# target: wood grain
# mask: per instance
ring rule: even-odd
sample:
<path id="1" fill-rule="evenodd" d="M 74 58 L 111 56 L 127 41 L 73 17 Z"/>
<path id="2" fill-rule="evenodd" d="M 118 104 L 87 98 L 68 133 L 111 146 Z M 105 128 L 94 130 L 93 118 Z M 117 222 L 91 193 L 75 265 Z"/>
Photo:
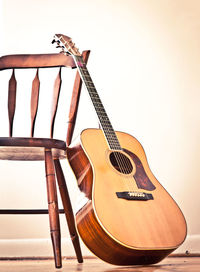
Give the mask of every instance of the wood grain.
<path id="1" fill-rule="evenodd" d="M 80 189 L 89 199 L 92 199 L 92 186 L 93 174 L 91 165 L 83 150 L 81 146 L 81 144 L 78 144 L 74 146 L 67 147 L 67 155 L 69 163 L 70 164 L 75 175 Z"/>
<path id="2" fill-rule="evenodd" d="M 132 159 L 136 167 L 136 171 L 134 175 L 134 178 L 136 182 L 138 188 L 148 190 L 148 191 L 155 190 L 155 187 L 150 180 L 146 174 L 142 164 L 139 158 L 134 154 L 128 150 L 124 149 L 124 150 Z"/>
<path id="3" fill-rule="evenodd" d="M 54 127 L 55 119 L 57 111 L 58 104 L 60 92 L 61 86 L 61 81 L 62 83 L 61 76 L 61 68 L 60 68 L 54 84 L 53 98 L 52 109 L 51 124 L 50 137 L 53 138 Z"/>
<path id="4" fill-rule="evenodd" d="M 16 104 L 16 90 L 17 84 L 15 76 L 15 71 L 14 68 L 11 77 L 9 81 L 8 96 L 8 107 L 9 125 L 9 136 L 12 137 L 13 131 L 13 121 L 15 112 Z"/>
<path id="5" fill-rule="evenodd" d="M 65 212 L 66 219 L 68 224 L 68 227 L 71 239 L 74 247 L 78 262 L 81 263 L 83 262 L 83 259 L 80 246 L 78 234 L 75 225 L 75 221 L 69 194 L 68 191 L 65 179 L 60 162 L 58 159 L 55 159 L 54 162 L 56 172 L 57 180 L 61 197 L 62 202 Z"/>
<path id="6" fill-rule="evenodd" d="M 0 159 L 3 160 L 18 160 L 25 161 L 44 160 L 44 148 L 47 148 L 52 150 L 53 156 L 56 160 L 56 158 L 62 159 L 66 158 L 66 144 L 64 141 L 52 139 L 44 138 L 36 138 L 6 137 L 0 137 Z"/>
<path id="7" fill-rule="evenodd" d="M 0 57 L 0 70 L 16 68 L 36 68 L 40 67 L 41 68 L 65 66 L 67 67 L 76 68 L 75 62 L 71 56 L 67 56 L 59 53 L 60 54 L 29 54 L 25 55 L 19 54 L 21 55 L 9 55 Z"/>
<path id="8" fill-rule="evenodd" d="M 38 74 L 39 72 L 39 70 L 37 69 L 35 77 L 32 83 L 31 101 L 31 137 L 33 137 L 34 133 L 35 122 L 38 108 L 39 94 L 40 83 Z"/>
<path id="9" fill-rule="evenodd" d="M 148 165 L 145 153 L 140 143 L 133 137 L 124 133 L 116 132 L 122 147 L 135 154 L 140 160 L 148 177 L 155 186 L 155 190 L 150 192 L 153 194 L 154 200 L 144 201 L 129 201 L 116 198 L 116 192 L 128 191 L 149 192 L 148 190 L 142 190 L 138 188 L 133 176 L 120 173 L 112 166 L 109 160 L 109 152 L 105 138 L 101 130 L 95 129 L 87 129 L 82 132 L 81 137 L 81 146 L 84 152 L 79 151 L 79 157 L 81 154 L 81 162 L 78 166 L 72 163 L 77 154 L 72 152 L 71 157 L 68 151 L 69 162 L 77 178 L 80 178 L 81 174 L 85 172 L 85 166 L 88 158 L 93 170 L 93 175 L 88 177 L 88 187 L 93 187 L 85 190 L 92 193 L 92 201 L 77 214 L 77 222 L 80 235 L 90 249 L 98 256 L 104 260 L 113 263 L 130 264 L 130 260 L 134 264 L 156 262 L 156 258 L 161 259 L 174 250 L 184 241 L 186 234 L 186 223 L 181 211 L 175 202 L 155 178 Z M 102 251 L 102 242 L 108 248 L 113 248 L 107 257 Z M 124 256 L 122 253 L 118 254 L 124 246 Z M 109 243 L 110 239 L 113 240 L 113 246 Z M 97 246 L 95 241 L 102 241 Z M 131 249 L 133 256 L 129 256 Z M 127 257 L 127 261 L 122 259 Z"/>
<path id="10" fill-rule="evenodd" d="M 174 250 L 172 249 L 164 250 L 141 250 L 133 249 L 125 247 L 118 243 L 107 234 L 101 226 L 95 215 L 94 209 L 91 201 L 89 201 L 78 213 L 76 217 L 79 234 L 80 234 L 83 241 L 90 250 L 97 256 L 103 260 L 109 263 L 117 265 L 139 265 L 152 264 L 156 263 L 160 261 Z"/>
<path id="11" fill-rule="evenodd" d="M 56 268 L 58 268 L 62 267 L 61 250 L 61 240 L 60 227 L 59 216 L 58 203 L 57 196 L 56 183 L 54 166 L 52 154 L 50 149 L 45 149 L 45 160 L 46 180 L 47 188 L 48 208 L 49 212 L 50 232 L 52 241 L 55 260 L 55 264 Z"/>

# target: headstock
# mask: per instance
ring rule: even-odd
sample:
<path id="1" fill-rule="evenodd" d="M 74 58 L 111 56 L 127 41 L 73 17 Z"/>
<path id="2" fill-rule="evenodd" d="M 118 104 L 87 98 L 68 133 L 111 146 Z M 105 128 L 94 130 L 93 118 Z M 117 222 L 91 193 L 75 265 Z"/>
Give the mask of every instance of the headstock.
<path id="1" fill-rule="evenodd" d="M 65 54 L 70 54 L 76 56 L 81 56 L 81 54 L 78 49 L 78 48 L 75 47 L 75 43 L 73 43 L 71 38 L 62 34 L 55 34 L 54 37 L 54 41 L 53 39 L 52 43 L 56 43 L 57 44 L 56 48 L 61 48 L 62 51 L 61 52 Z"/>

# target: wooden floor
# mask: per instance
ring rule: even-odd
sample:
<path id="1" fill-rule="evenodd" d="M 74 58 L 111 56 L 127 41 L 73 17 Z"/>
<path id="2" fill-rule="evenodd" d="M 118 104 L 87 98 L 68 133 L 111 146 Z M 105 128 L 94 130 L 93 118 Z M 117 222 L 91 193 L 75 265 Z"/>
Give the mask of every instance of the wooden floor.
<path id="1" fill-rule="evenodd" d="M 0 261 L 0 271 L 7 272 L 36 272 L 34 271 L 43 272 L 50 272 L 54 271 L 59 272 L 63 272 L 67 271 L 74 272 L 124 272 L 132 272 L 130 271 L 137 272 L 170 272 L 200 272 L 200 257 L 169 257 L 164 260 L 160 263 L 156 265 L 148 266 L 115 266 L 105 263 L 101 260 L 92 258 L 93 259 L 85 259 L 83 264 L 79 264 L 73 259 L 63 260 L 63 268 L 59 269 L 55 269 L 54 266 L 53 260 L 36 260 L 32 261 L 28 260 L 18 261 Z"/>

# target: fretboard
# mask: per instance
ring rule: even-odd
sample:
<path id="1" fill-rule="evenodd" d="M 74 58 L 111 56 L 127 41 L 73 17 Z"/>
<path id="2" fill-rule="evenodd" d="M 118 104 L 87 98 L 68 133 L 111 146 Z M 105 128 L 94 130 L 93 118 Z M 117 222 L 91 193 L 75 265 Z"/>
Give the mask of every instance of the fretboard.
<path id="1" fill-rule="evenodd" d="M 119 142 L 115 132 L 112 126 L 104 107 L 98 94 L 90 75 L 84 62 L 81 56 L 74 56 L 78 68 L 80 73 L 80 75 L 88 91 L 93 104 L 98 117 L 99 121 L 100 124 L 106 139 L 110 149 L 115 150 L 120 150 L 122 149 Z"/>

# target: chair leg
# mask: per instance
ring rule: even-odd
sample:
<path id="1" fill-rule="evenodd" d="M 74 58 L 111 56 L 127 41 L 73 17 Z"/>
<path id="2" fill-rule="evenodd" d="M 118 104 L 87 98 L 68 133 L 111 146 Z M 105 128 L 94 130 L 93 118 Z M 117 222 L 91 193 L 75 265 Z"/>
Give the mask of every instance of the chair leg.
<path id="1" fill-rule="evenodd" d="M 56 187 L 56 183 L 54 165 L 52 155 L 52 153 L 50 149 L 45 149 L 45 165 L 46 175 L 47 189 L 48 205 L 49 215 L 50 227 L 50 231 L 53 247 L 55 264 L 56 268 L 58 268 L 62 267 L 61 248 L 61 240 L 60 227 L 59 216 L 58 205 Z"/>
<path id="2" fill-rule="evenodd" d="M 63 205 L 67 222 L 68 224 L 69 231 L 73 245 L 74 247 L 78 262 L 81 263 L 83 262 L 83 259 L 80 246 L 79 239 L 75 224 L 74 216 L 72 208 L 68 191 L 65 179 L 61 166 L 60 162 L 57 158 L 54 162 L 59 189 Z"/>

